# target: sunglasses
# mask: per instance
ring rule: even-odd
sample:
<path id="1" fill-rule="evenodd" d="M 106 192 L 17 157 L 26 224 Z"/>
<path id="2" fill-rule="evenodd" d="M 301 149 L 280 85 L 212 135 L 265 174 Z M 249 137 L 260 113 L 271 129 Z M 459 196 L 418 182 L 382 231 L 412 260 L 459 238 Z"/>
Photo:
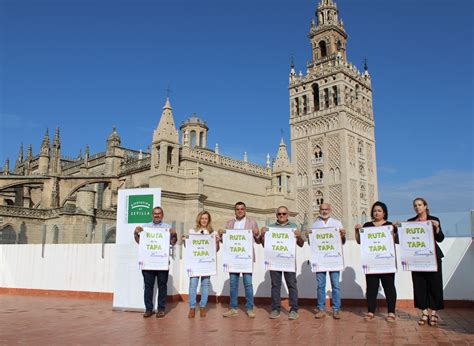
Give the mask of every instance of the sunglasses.
<path id="1" fill-rule="evenodd" d="M 287 213 L 277 213 L 278 216 L 283 216 L 287 215 Z"/>

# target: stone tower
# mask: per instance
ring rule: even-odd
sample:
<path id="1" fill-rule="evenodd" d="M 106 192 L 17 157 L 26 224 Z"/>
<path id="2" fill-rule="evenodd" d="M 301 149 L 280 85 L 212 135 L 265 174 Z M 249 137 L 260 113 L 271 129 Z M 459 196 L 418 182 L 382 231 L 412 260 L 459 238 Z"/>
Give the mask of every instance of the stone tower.
<path id="1" fill-rule="evenodd" d="M 356 67 L 346 60 L 346 46 L 347 36 L 336 5 L 332 0 L 321 0 L 316 9 L 317 23 L 313 19 L 308 37 L 312 48 L 312 61 L 308 64 L 306 73 L 297 75 L 292 63 L 289 86 L 292 161 L 295 166 L 297 192 L 296 196 L 299 221 L 308 225 L 319 215 L 319 205 L 325 201 L 333 205 L 333 216 L 341 220 L 346 229 L 351 230 L 355 224 L 369 218 L 371 204 L 378 199 L 371 79 L 366 66 L 364 73 L 360 73 Z"/>

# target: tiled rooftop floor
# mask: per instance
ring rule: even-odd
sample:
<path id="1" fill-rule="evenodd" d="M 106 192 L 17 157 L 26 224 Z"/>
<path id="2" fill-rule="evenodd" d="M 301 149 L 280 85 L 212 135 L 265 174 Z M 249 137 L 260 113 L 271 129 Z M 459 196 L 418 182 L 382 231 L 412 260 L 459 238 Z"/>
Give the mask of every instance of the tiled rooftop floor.
<path id="1" fill-rule="evenodd" d="M 327 345 L 363 345 L 407 345 L 420 344 L 442 345 L 457 344 L 474 345 L 474 309 L 447 309 L 440 312 L 441 320 L 438 327 L 417 326 L 418 315 L 415 309 L 402 308 L 397 310 L 398 319 L 396 323 L 388 324 L 385 320 L 385 312 L 378 314 L 372 322 L 363 321 L 363 308 L 344 308 L 341 320 L 333 320 L 329 315 L 323 320 L 314 319 L 313 307 L 305 306 L 300 307 L 300 318 L 296 321 L 288 321 L 286 312 L 277 320 L 268 320 L 269 306 L 257 306 L 255 319 L 248 319 L 241 309 L 240 316 L 226 319 L 221 317 L 229 306 L 218 304 L 208 304 L 208 316 L 204 320 L 197 316 L 193 321 L 187 318 L 188 307 L 186 303 L 168 303 L 166 316 L 162 319 L 151 318 L 143 319 L 141 313 L 112 311 L 112 301 L 103 300 L 0 294 L 0 344 L 8 344 L 21 343 L 34 345 L 53 344 L 144 344 L 177 345 L 269 345 L 314 345 L 318 344 Z"/>

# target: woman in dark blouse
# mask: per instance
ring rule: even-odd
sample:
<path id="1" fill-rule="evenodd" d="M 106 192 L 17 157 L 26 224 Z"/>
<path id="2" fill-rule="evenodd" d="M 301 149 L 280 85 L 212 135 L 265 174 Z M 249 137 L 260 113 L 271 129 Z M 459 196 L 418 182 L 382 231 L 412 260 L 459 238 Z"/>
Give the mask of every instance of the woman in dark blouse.
<path id="1" fill-rule="evenodd" d="M 421 309 L 422 316 L 418 322 L 419 326 L 428 323 L 432 326 L 437 326 L 439 317 L 435 311 L 444 309 L 443 292 L 442 267 L 442 259 L 444 255 L 436 242 L 443 242 L 444 236 L 441 227 L 440 220 L 436 217 L 429 214 L 428 203 L 424 198 L 416 198 L 413 202 L 414 209 L 417 215 L 407 221 L 431 221 L 433 229 L 437 262 L 438 271 L 434 272 L 419 272 L 413 271 L 412 274 L 415 307 Z"/>
<path id="2" fill-rule="evenodd" d="M 387 322 L 394 322 L 396 319 L 395 310 L 397 295 L 395 285 L 395 273 L 384 273 L 382 274 L 366 274 L 366 295 L 368 310 L 364 318 L 366 321 L 370 321 L 374 319 L 379 284 L 381 281 L 385 293 L 388 310 Z M 360 235 L 359 230 L 362 228 L 392 225 L 392 223 L 388 221 L 388 213 L 386 205 L 378 200 L 372 207 L 371 214 L 373 221 L 367 222 L 362 226 L 359 224 L 355 226 L 355 235 L 357 243 L 360 244 Z M 395 226 L 393 234 L 395 243 L 398 243 L 398 235 L 396 231 L 396 227 Z"/>

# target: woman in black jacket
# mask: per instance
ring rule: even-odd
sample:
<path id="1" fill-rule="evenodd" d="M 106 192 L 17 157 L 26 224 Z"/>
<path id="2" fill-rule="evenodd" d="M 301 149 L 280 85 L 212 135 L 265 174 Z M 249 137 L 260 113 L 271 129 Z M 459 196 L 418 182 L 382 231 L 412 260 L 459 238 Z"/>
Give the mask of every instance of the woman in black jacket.
<path id="1" fill-rule="evenodd" d="M 382 283 L 386 298 L 388 310 L 388 314 L 386 318 L 386 322 L 395 322 L 396 318 L 395 310 L 397 297 L 395 285 L 395 273 L 384 273 L 382 274 L 366 274 L 366 295 L 368 310 L 364 317 L 365 321 L 370 321 L 375 318 L 375 314 L 378 291 L 380 282 Z M 388 212 L 387 207 L 384 203 L 377 201 L 372 205 L 371 213 L 372 221 L 366 223 L 362 226 L 359 224 L 355 226 L 355 237 L 358 244 L 360 244 L 360 235 L 359 230 L 362 228 L 392 225 L 393 229 L 393 235 L 395 244 L 399 242 L 397 230 L 388 219 Z"/>
<path id="2" fill-rule="evenodd" d="M 418 197 L 413 202 L 413 206 L 417 215 L 407 221 L 431 221 L 433 228 L 435 243 L 437 263 L 437 272 L 419 272 L 413 271 L 412 274 L 415 307 L 422 310 L 422 315 L 417 324 L 424 325 L 428 323 L 432 326 L 437 325 L 439 317 L 435 311 L 444 309 L 443 292 L 442 267 L 442 258 L 444 255 L 436 242 L 441 242 L 445 239 L 442 231 L 440 221 L 437 217 L 430 215 L 427 202 L 424 198 Z"/>

